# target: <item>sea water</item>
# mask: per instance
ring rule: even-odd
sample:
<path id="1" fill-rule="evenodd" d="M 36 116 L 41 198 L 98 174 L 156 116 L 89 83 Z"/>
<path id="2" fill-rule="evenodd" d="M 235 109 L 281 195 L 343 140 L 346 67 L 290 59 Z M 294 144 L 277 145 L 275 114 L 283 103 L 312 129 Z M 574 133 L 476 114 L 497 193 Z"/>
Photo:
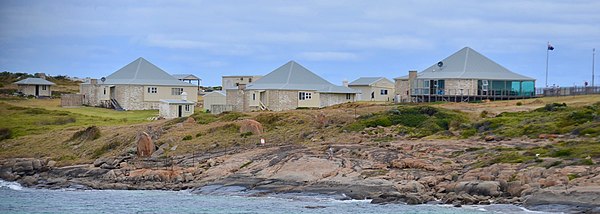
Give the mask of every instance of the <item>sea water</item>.
<path id="1" fill-rule="evenodd" d="M 378 214 L 389 213 L 536 213 L 513 205 L 464 206 L 459 208 L 445 205 L 408 205 L 394 204 L 382 205 L 370 204 L 370 200 L 337 200 L 331 197 L 314 195 L 289 194 L 266 197 L 254 197 L 234 195 L 214 194 L 197 194 L 186 191 L 153 191 L 131 190 L 53 190 L 25 188 L 14 182 L 0 181 L 0 213 L 262 213 L 292 214 L 297 213 L 374 213 Z"/>

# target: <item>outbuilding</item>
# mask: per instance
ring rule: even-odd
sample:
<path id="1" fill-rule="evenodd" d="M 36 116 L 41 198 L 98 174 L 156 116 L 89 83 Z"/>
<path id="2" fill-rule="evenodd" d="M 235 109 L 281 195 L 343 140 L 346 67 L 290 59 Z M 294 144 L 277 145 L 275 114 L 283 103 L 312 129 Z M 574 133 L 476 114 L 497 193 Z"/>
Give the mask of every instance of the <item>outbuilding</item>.
<path id="1" fill-rule="evenodd" d="M 394 90 L 394 83 L 390 80 L 384 77 L 362 77 L 348 84 L 348 87 L 355 90 L 361 92 L 357 97 L 357 101 L 381 101 L 385 102 L 392 101 L 395 95 Z"/>
<path id="2" fill-rule="evenodd" d="M 212 91 L 203 96 L 203 105 L 205 110 L 210 110 L 212 113 L 213 111 L 212 105 L 225 105 L 226 103 L 226 95 L 224 91 Z"/>
<path id="3" fill-rule="evenodd" d="M 182 99 L 161 99 L 159 107 L 159 117 L 168 119 L 182 117 L 186 117 L 192 115 L 194 111 L 195 102 L 189 101 L 187 99 L 187 93 L 183 91 Z"/>
<path id="4" fill-rule="evenodd" d="M 13 83 L 16 84 L 18 88 L 18 92 L 19 92 L 25 95 L 32 95 L 36 97 L 49 97 L 52 95 L 51 90 L 51 86 L 56 84 L 54 83 L 49 81 L 41 78 L 27 78 Z"/>

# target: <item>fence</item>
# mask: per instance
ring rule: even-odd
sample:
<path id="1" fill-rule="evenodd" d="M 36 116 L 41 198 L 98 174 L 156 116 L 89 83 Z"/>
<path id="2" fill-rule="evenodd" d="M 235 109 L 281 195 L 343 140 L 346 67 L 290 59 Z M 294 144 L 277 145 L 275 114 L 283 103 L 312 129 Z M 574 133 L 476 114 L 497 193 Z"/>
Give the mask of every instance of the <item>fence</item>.
<path id="1" fill-rule="evenodd" d="M 536 94 L 541 97 L 546 96 L 570 96 L 579 95 L 596 94 L 600 94 L 600 86 L 596 86 L 592 87 L 558 87 L 542 88 L 536 89 Z"/>
<path id="2" fill-rule="evenodd" d="M 234 105 L 233 105 L 214 104 L 210 106 L 210 113 L 215 114 L 219 114 L 225 112 L 229 112 L 234 111 Z"/>
<path id="3" fill-rule="evenodd" d="M 61 97 L 61 106 L 64 107 L 75 107 L 82 106 L 83 104 L 83 95 L 81 94 L 62 94 Z"/>

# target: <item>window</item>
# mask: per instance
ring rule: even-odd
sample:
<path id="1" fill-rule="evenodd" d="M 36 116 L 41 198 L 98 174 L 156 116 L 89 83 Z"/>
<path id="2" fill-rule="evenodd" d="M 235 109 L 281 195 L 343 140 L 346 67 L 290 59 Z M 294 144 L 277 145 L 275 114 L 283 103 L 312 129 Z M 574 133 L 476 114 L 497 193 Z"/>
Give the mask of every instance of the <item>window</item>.
<path id="1" fill-rule="evenodd" d="M 251 83 L 252 82 L 252 78 L 249 78 L 249 83 Z"/>
<path id="2" fill-rule="evenodd" d="M 47 86 L 46 85 L 42 85 L 42 90 L 47 90 Z"/>
<path id="3" fill-rule="evenodd" d="M 349 100 L 351 99 L 351 94 L 346 94 L 346 99 Z"/>
<path id="4" fill-rule="evenodd" d="M 310 100 L 312 97 L 312 93 L 310 92 L 299 92 L 299 100 Z"/>
<path id="5" fill-rule="evenodd" d="M 185 105 L 185 111 L 189 112 L 190 110 L 190 105 Z"/>
<path id="6" fill-rule="evenodd" d="M 245 79 L 242 77 L 239 79 L 242 81 Z"/>
<path id="7" fill-rule="evenodd" d="M 172 95 L 181 95 L 183 91 L 183 88 L 172 88 Z"/>
<path id="8" fill-rule="evenodd" d="M 157 87 L 148 87 L 147 92 L 149 93 L 153 93 L 153 94 L 157 93 Z"/>
<path id="9" fill-rule="evenodd" d="M 106 95 L 106 87 L 104 87 L 103 90 L 103 94 Z"/>
<path id="10" fill-rule="evenodd" d="M 252 95 L 252 100 L 256 100 L 256 94 L 254 92 Z"/>
<path id="11" fill-rule="evenodd" d="M 387 89 L 383 89 L 381 90 L 380 91 L 380 95 L 387 95 L 388 94 L 388 90 Z"/>

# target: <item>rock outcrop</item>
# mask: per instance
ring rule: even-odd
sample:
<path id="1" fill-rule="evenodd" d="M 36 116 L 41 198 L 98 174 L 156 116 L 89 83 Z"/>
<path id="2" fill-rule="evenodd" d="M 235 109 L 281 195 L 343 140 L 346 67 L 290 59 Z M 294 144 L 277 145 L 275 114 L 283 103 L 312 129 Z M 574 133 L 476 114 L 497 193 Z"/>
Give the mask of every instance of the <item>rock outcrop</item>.
<path id="1" fill-rule="evenodd" d="M 263 133 L 263 127 L 261 123 L 255 120 L 247 119 L 243 120 L 242 120 L 239 125 L 240 125 L 239 132 L 242 133 L 251 133 L 254 135 L 259 135 Z"/>
<path id="2" fill-rule="evenodd" d="M 146 132 L 142 132 L 138 137 L 137 144 L 137 156 L 140 157 L 149 157 L 153 154 L 155 150 L 155 146 L 153 142 L 152 143 L 152 138 Z"/>

